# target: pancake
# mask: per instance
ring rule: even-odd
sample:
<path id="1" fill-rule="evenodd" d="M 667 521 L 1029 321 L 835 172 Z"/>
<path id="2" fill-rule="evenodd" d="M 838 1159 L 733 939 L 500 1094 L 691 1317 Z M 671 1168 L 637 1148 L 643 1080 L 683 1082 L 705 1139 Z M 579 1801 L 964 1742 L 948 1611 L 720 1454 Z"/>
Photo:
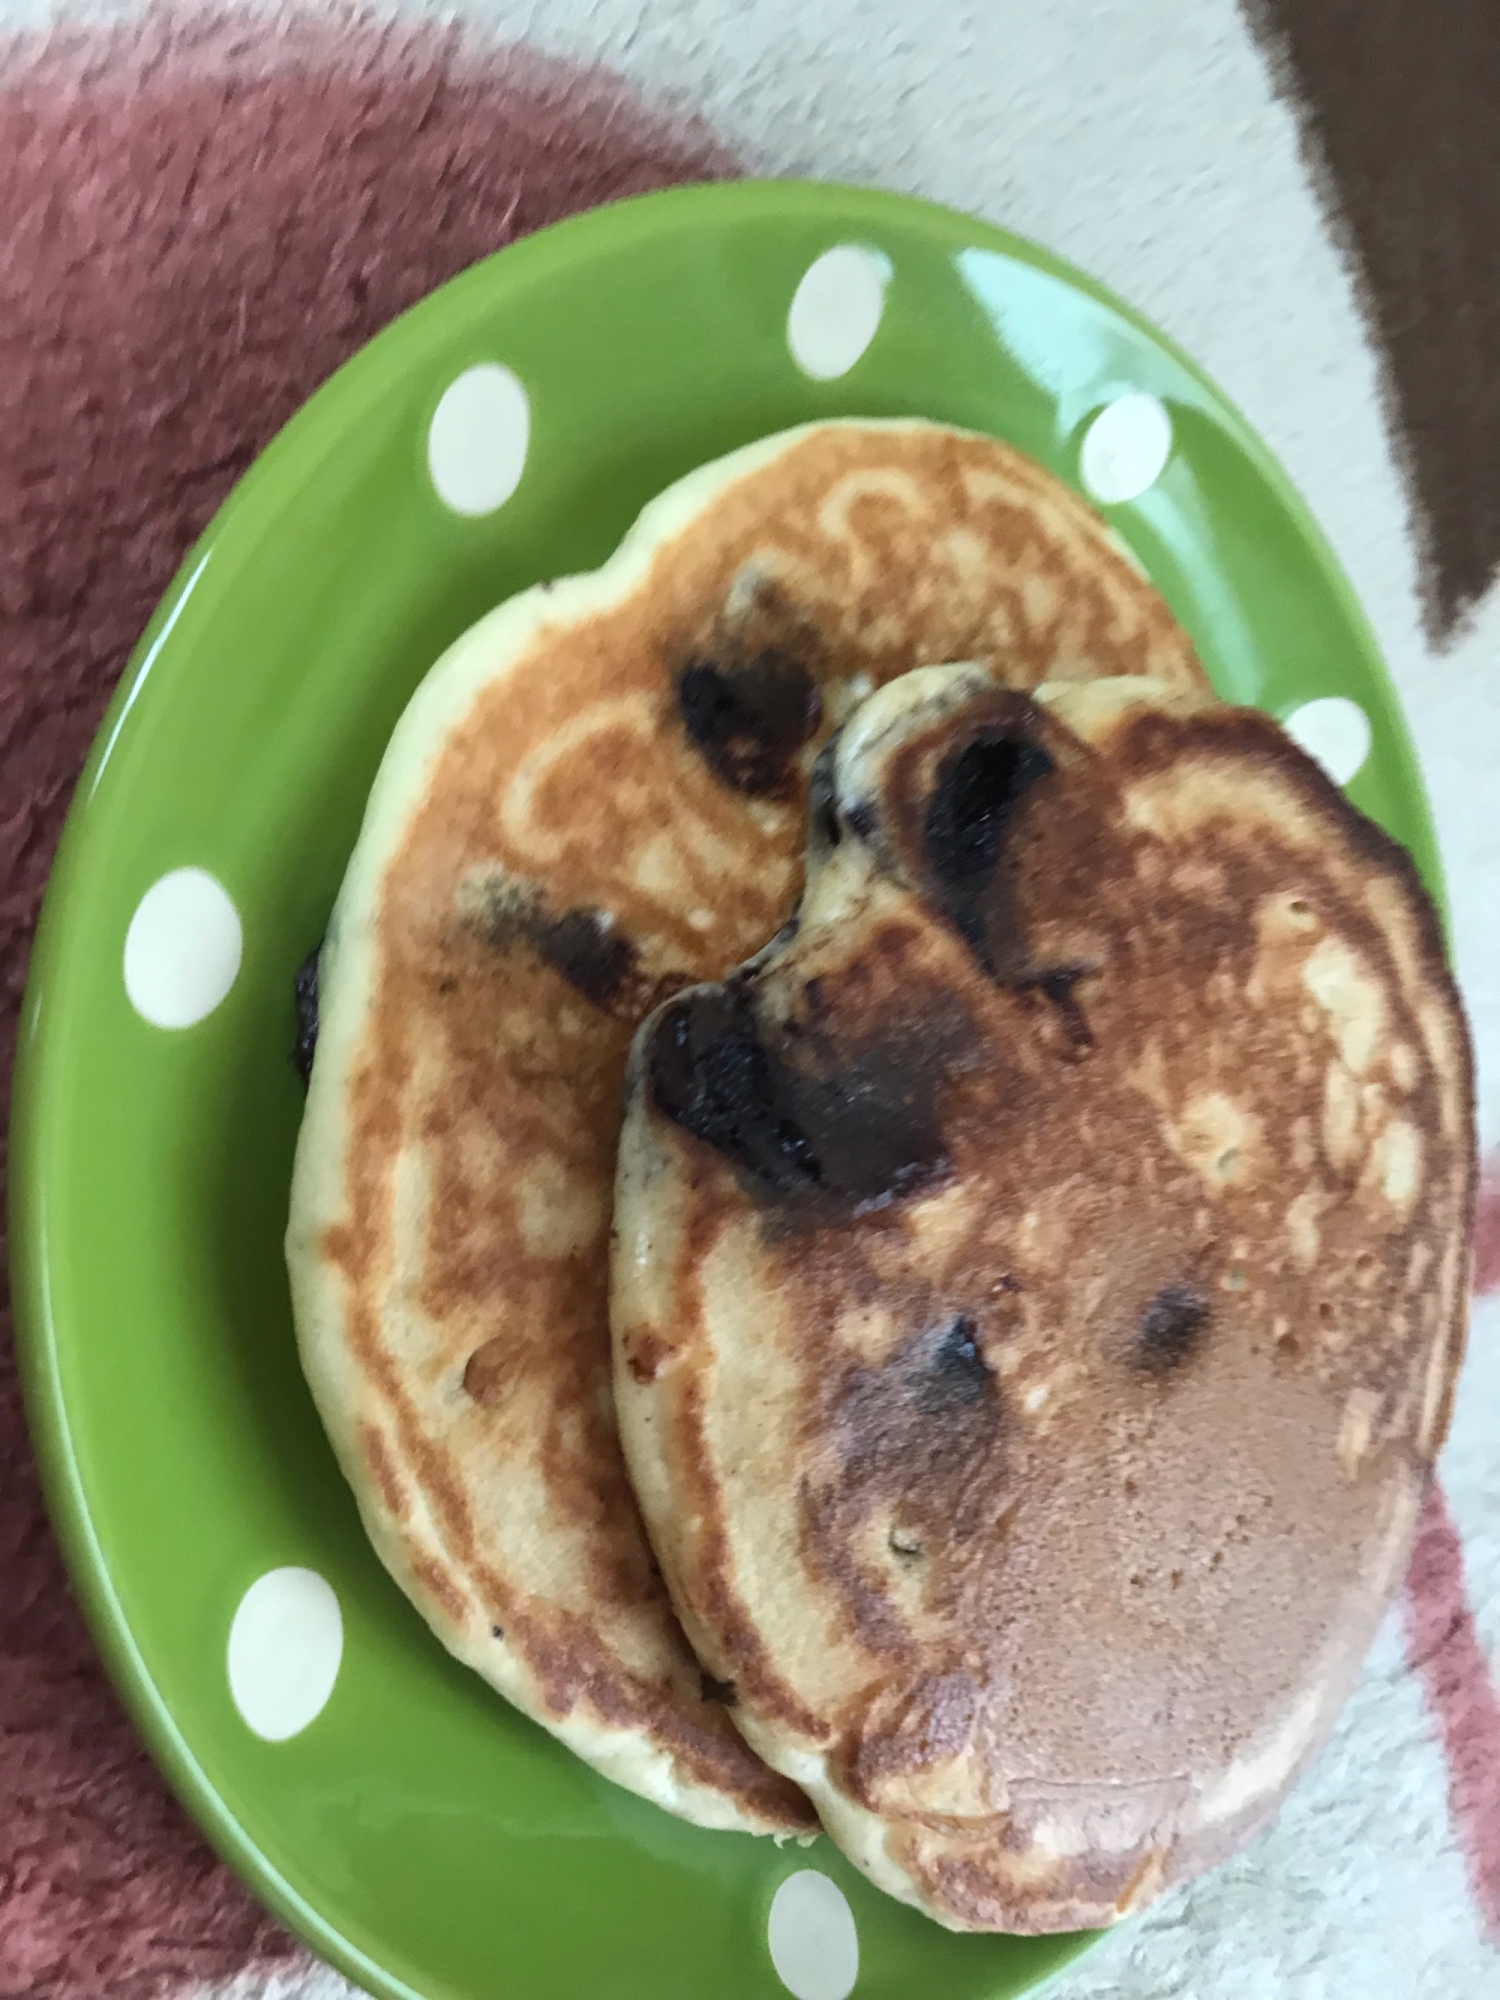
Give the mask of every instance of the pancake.
<path id="1" fill-rule="evenodd" d="M 837 1844 L 880 1886 L 953 1928 L 1042 1932 L 1106 1924 L 1233 1852 L 1263 1825 L 1333 1724 L 1408 1555 L 1420 1494 L 1447 1424 L 1464 1335 L 1474 1149 L 1469 1042 L 1436 920 L 1410 863 L 1266 717 L 1131 680 L 1015 694 L 972 666 L 922 670 L 871 698 L 824 753 L 813 779 L 806 893 L 798 918 L 747 968 L 666 1001 L 636 1037 L 619 1169 L 612 1296 L 617 1410 L 635 1489 L 684 1627 L 751 1745 L 808 1793 Z"/>
<path id="2" fill-rule="evenodd" d="M 531 590 L 482 621 L 430 673 L 397 729 L 380 771 L 319 964 L 321 1026 L 296 1162 L 287 1245 L 300 1354 L 319 1409 L 379 1554 L 445 1645 L 607 1776 L 702 1824 L 786 1832 L 813 1824 L 805 1800 L 750 1753 L 675 1622 L 628 1485 L 612 1410 L 607 1309 L 607 1228 L 632 1029 L 666 991 L 721 974 L 777 930 L 800 892 L 807 769 L 833 722 L 860 693 L 931 656 L 980 651 L 1022 685 L 1135 670 L 1195 688 L 1202 677 L 1188 640 L 1088 507 L 1033 463 L 993 441 L 917 424 L 821 426 L 767 441 L 692 476 L 651 506 L 604 571 Z"/>

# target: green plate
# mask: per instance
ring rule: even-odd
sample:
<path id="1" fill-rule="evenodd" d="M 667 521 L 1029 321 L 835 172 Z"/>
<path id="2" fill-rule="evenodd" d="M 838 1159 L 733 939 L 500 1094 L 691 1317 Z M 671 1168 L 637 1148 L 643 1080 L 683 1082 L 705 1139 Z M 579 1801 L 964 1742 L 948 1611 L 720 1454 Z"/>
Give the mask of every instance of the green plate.
<path id="1" fill-rule="evenodd" d="M 1315 699 L 1346 765 L 1371 738 L 1350 795 L 1410 848 L 1436 887 L 1434 848 L 1412 753 L 1368 629 L 1319 532 L 1243 418 L 1162 335 L 1075 272 L 993 227 L 910 201 L 823 185 L 745 184 L 656 195 L 571 221 L 472 270 L 381 335 L 318 394 L 249 473 L 183 567 L 126 675 L 81 783 L 47 897 L 23 1026 L 12 1157 L 18 1306 L 29 1409 L 55 1521 L 104 1656 L 157 1760 L 223 1854 L 304 1939 L 377 1994 L 456 2000 L 771 2000 L 785 1992 L 767 1943 L 770 1902 L 786 1876 L 814 1867 L 844 1891 L 858 1938 L 860 1995 L 990 2000 L 1024 1990 L 1088 1941 L 956 1937 L 874 1892 L 823 1841 L 807 1852 L 689 1828 L 599 1779 L 448 1659 L 368 1549 L 297 1369 L 280 1242 L 302 1093 L 289 1064 L 292 971 L 321 935 L 387 735 L 424 670 L 484 610 L 536 579 L 601 563 L 646 499 L 693 466 L 760 435 L 824 414 L 918 414 L 1000 434 L 1097 496 L 1138 492 L 1103 508 L 1190 630 L 1220 691 L 1284 716 Z M 230 1691 L 227 1635 L 255 1579 L 291 1567 L 326 1578 L 342 1613 L 342 1658 L 331 1694 L 294 1646 L 335 1600 L 305 1593 L 247 1645 L 240 1668 L 316 1718 L 283 1741 L 255 1734 Z M 850 1965 L 837 1920 L 792 1980 L 804 2000 L 842 2000 Z M 143 895 L 173 877 L 130 932 Z"/>

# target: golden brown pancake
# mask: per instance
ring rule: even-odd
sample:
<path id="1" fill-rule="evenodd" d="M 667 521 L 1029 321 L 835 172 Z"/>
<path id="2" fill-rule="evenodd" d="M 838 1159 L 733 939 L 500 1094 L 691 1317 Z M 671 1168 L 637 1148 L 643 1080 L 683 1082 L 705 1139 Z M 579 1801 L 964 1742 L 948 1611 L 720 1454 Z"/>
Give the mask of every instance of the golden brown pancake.
<path id="1" fill-rule="evenodd" d="M 379 1553 L 443 1642 L 607 1775 L 703 1824 L 787 1831 L 812 1824 L 805 1800 L 750 1753 L 674 1620 L 623 1469 L 610 1393 L 606 1240 L 627 1053 L 634 1026 L 665 991 L 722 973 L 776 930 L 800 892 L 806 775 L 821 740 L 858 694 L 931 656 L 983 652 L 1020 685 L 1131 670 L 1198 687 L 1202 677 L 1187 639 L 1090 510 L 1039 467 L 997 442 L 917 424 L 821 426 L 762 443 L 688 479 L 652 506 L 603 572 L 530 591 L 484 620 L 432 670 L 398 728 L 380 772 L 322 958 L 322 1027 L 296 1166 L 287 1249 L 307 1378 Z"/>
<path id="2" fill-rule="evenodd" d="M 972 667 L 921 670 L 863 705 L 813 774 L 808 882 L 798 921 L 731 979 L 670 998 L 636 1037 L 617 1190 L 613 1291 L 617 1412 L 636 1491 L 686 1632 L 760 1755 L 807 1790 L 834 1839 L 877 1883 L 953 1928 L 1046 1931 L 1104 1924 L 1231 1853 L 1263 1825 L 1333 1723 L 1406 1558 L 1419 1496 L 1446 1427 L 1463 1338 L 1474 1162 L 1469 1044 L 1435 917 L 1409 862 L 1266 717 L 1132 681 L 1017 694 Z"/>

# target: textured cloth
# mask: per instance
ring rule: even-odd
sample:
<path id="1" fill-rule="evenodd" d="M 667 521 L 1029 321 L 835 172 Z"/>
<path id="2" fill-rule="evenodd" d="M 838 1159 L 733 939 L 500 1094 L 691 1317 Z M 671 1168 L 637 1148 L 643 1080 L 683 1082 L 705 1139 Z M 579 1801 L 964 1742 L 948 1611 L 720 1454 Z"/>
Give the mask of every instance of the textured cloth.
<path id="1" fill-rule="evenodd" d="M 154 32 L 139 44 L 70 37 L 33 67 L 1 54 L 0 237 L 0 1031 L 8 1080 L 31 931 L 70 792 L 113 686 L 176 565 L 252 458 L 322 379 L 397 313 L 481 256 L 580 207 L 726 169 L 728 159 L 688 128 L 649 119 L 604 81 L 527 58 L 481 59 L 451 36 L 383 34 L 345 20 L 336 31 L 284 30 L 272 41 L 218 24 Z M 0 1997 L 16 2000 L 128 2000 L 294 1959 L 292 1944 L 211 1857 L 153 1770 L 107 1685 L 65 1584 L 24 1435 L 7 1302 L 0 1347 Z"/>
<path id="2" fill-rule="evenodd" d="M 747 164 L 879 182 L 962 204 L 1037 236 L 1130 296 L 1212 369 L 1278 451 L 1333 538 L 1391 661 L 1432 788 L 1449 877 L 1460 973 L 1477 1031 L 1484 1136 L 1500 1141 L 1500 957 L 1494 791 L 1500 768 L 1500 406 L 1494 330 L 1500 323 L 1500 153 L 1492 118 L 1500 20 L 1485 0 L 1266 0 L 1242 16 L 1231 0 L 1100 0 L 1049 9 L 883 0 L 464 0 L 470 36 L 267 18 L 152 26 L 142 38 L 86 28 L 0 50 L 0 969 L 7 1069 L 33 919 L 68 794 L 113 682 L 178 560 L 251 457 L 312 388 L 392 314 L 515 233 L 619 193 Z M 1118 1931 L 1057 1983 L 1059 2000 L 1500 2000 L 1500 1719 L 1489 1665 L 1500 1651 L 1500 1495 L 1492 1414 L 1500 1405 L 1500 1301 L 1480 1303 L 1452 1436 L 1405 1591 L 1334 1741 L 1271 1833 L 1245 1856 Z M 116 2000 L 234 1984 L 243 2000 L 342 1993 L 343 1982 L 305 1958 L 211 1859 L 163 1789 L 101 1678 L 45 1525 L 20 1417 L 8 1324 L 0 1333 L 0 2000 Z M 1490 1183 L 1477 1241 L 1480 1291 L 1500 1287 L 1500 1208 Z M 702 126 L 643 112 L 632 92 L 701 115 Z M 481 37 L 524 37 L 526 54 L 488 55 Z"/>

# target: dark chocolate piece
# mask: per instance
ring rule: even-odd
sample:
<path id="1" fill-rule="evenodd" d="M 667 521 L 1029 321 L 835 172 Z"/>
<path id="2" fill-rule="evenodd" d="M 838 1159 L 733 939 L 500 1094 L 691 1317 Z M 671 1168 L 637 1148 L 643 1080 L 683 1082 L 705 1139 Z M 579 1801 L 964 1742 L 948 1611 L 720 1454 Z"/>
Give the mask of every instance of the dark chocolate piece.
<path id="1" fill-rule="evenodd" d="M 1018 977 L 1013 983 L 1019 991 L 1038 990 L 1055 1010 L 1068 1037 L 1073 1054 L 1081 1056 L 1094 1046 L 1094 1036 L 1082 1006 L 1073 990 L 1076 983 L 1097 968 L 1085 965 L 1071 965 L 1041 970 Z"/>
<path id="2" fill-rule="evenodd" d="M 607 1012 L 634 981 L 638 970 L 638 954 L 632 941 L 616 927 L 610 913 L 594 908 L 575 908 L 554 917 L 538 906 L 521 919 L 519 927 L 543 958 L 587 1000 Z"/>
<path id="3" fill-rule="evenodd" d="M 749 981 L 740 976 L 718 989 L 697 989 L 664 1011 L 653 1031 L 647 1057 L 651 1099 L 659 1111 L 724 1154 L 762 1197 L 781 1200 L 819 1196 L 857 1207 L 888 1200 L 925 1183 L 946 1166 L 946 1151 L 934 1100 L 950 1036 L 904 1032 L 844 1056 L 834 1073 L 820 1074 L 790 1063 L 757 1021 Z"/>
<path id="4" fill-rule="evenodd" d="M 988 900 L 1007 826 L 1020 797 L 1056 768 L 1046 748 L 1009 732 L 987 729 L 945 762 L 928 805 L 924 828 L 925 855 L 939 907 L 960 932 L 987 973 L 998 976 Z"/>
<path id="5" fill-rule="evenodd" d="M 933 1022 L 930 1035 L 903 1028 L 840 1057 L 830 1048 L 824 1056 L 833 1066 L 825 1075 L 799 1068 L 783 1071 L 783 1097 L 813 1146 L 825 1191 L 860 1206 L 892 1199 L 921 1188 L 947 1167 L 947 1149 L 936 1107 L 936 1093 L 953 1041 L 945 1023 Z"/>
<path id="6" fill-rule="evenodd" d="M 586 1000 L 604 1012 L 623 1018 L 641 1018 L 657 1000 L 686 983 L 684 976 L 669 975 L 652 982 L 642 976 L 636 944 L 618 927 L 610 911 L 583 905 L 554 914 L 539 889 L 504 883 L 492 891 L 483 921 L 484 934 L 497 950 L 509 949 L 518 939 L 525 941 Z"/>
<path id="7" fill-rule="evenodd" d="M 319 961 L 322 945 L 321 941 L 298 968 L 294 978 L 293 996 L 296 1025 L 296 1034 L 290 1058 L 305 1088 L 309 1085 L 319 1031 Z"/>
<path id="8" fill-rule="evenodd" d="M 916 1380 L 915 1397 L 918 1408 L 926 1415 L 940 1416 L 976 1403 L 994 1390 L 993 1377 L 977 1341 L 975 1322 L 967 1316 L 959 1316 L 945 1329 L 925 1357 L 926 1366 Z"/>
<path id="9" fill-rule="evenodd" d="M 730 787 L 751 797 L 785 792 L 797 754 L 816 731 L 822 713 L 818 686 L 805 666 L 782 653 L 766 650 L 744 664 L 722 666 L 710 661 L 693 661 L 678 678 L 678 703 L 687 733 L 716 775 Z"/>
<path id="10" fill-rule="evenodd" d="M 1151 1373 L 1166 1373 L 1180 1365 L 1197 1345 L 1209 1316 L 1208 1302 L 1202 1293 L 1187 1285 L 1174 1284 L 1163 1288 L 1145 1309 L 1138 1324 L 1135 1358 L 1138 1366 Z"/>
<path id="11" fill-rule="evenodd" d="M 809 1140 L 782 1103 L 781 1080 L 761 1039 L 744 981 L 732 980 L 721 988 L 692 991 L 665 1010 L 653 1028 L 647 1058 L 652 1099 L 658 1110 L 698 1138 L 722 1151 L 763 1192 L 783 1198 L 817 1189 L 823 1174 Z"/>
<path id="12" fill-rule="evenodd" d="M 1013 1504 L 1005 1465 L 1009 1430 L 1001 1386 L 985 1362 L 974 1321 L 965 1315 L 924 1326 L 878 1366 L 850 1368 L 841 1381 L 829 1382 L 831 1430 L 842 1464 L 828 1502 L 848 1525 L 875 1510 L 889 1522 L 887 1539 L 891 1554 L 908 1563 L 929 1556 L 941 1565 L 945 1551 L 998 1519 Z"/>

